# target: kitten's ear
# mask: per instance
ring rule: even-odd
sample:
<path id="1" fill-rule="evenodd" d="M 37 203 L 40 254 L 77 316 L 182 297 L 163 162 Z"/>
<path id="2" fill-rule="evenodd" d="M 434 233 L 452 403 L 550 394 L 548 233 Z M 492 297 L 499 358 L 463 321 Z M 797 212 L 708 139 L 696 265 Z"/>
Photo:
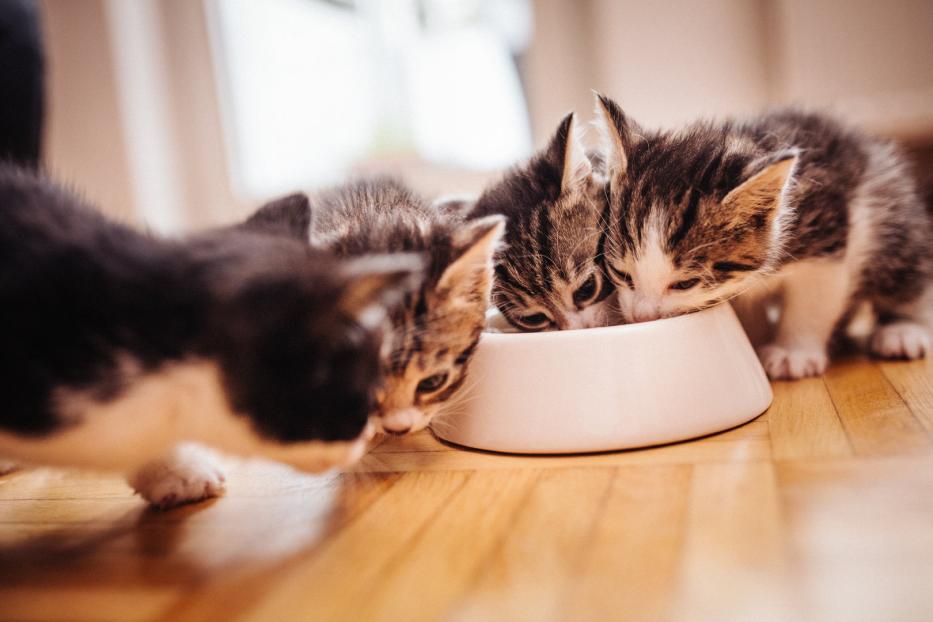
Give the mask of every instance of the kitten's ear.
<path id="1" fill-rule="evenodd" d="M 592 172 L 591 164 L 587 156 L 582 140 L 582 129 L 575 120 L 575 116 L 572 111 L 564 117 L 559 125 L 557 130 L 549 142 L 546 150 L 547 158 L 561 173 L 561 191 L 563 192 L 580 185 L 585 182 Z"/>
<path id="2" fill-rule="evenodd" d="M 344 262 L 342 272 L 347 281 L 337 300 L 337 306 L 346 314 L 357 319 L 361 324 L 372 329 L 382 323 L 387 309 L 401 302 L 405 294 L 419 287 L 423 277 L 424 262 L 421 255 L 413 253 L 397 253 L 393 254 L 364 256 Z"/>
<path id="3" fill-rule="evenodd" d="M 493 215 L 466 222 L 453 236 L 453 259 L 444 271 L 438 282 L 438 290 L 447 292 L 450 297 L 462 299 L 472 303 L 478 294 L 483 297 L 483 304 L 488 303 L 492 282 L 492 275 L 495 253 L 499 248 L 505 228 L 506 218 L 500 215 Z"/>
<path id="4" fill-rule="evenodd" d="M 309 198 L 304 193 L 296 193 L 272 201 L 262 206 L 247 219 L 240 227 L 244 230 L 282 235 L 307 241 L 309 237 L 311 220 L 311 208 Z"/>
<path id="5" fill-rule="evenodd" d="M 594 95 L 596 102 L 596 124 L 599 130 L 603 143 L 603 149 L 606 159 L 607 172 L 612 180 L 625 175 L 628 165 L 628 154 L 634 146 L 641 138 L 642 131 L 636 123 L 626 116 L 618 104 L 606 96 L 594 91 Z"/>
<path id="6" fill-rule="evenodd" d="M 470 213 L 475 206 L 476 201 L 475 197 L 456 196 L 451 195 L 441 197 L 435 200 L 432 204 L 432 208 L 445 217 L 457 220 L 464 220 L 468 218 Z"/>
<path id="7" fill-rule="evenodd" d="M 785 194 L 791 182 L 799 156 L 799 151 L 795 149 L 781 151 L 752 165 L 753 174 L 727 194 L 722 201 L 725 213 L 734 225 L 759 215 L 767 216 L 770 225 L 777 216 L 784 201 Z"/>

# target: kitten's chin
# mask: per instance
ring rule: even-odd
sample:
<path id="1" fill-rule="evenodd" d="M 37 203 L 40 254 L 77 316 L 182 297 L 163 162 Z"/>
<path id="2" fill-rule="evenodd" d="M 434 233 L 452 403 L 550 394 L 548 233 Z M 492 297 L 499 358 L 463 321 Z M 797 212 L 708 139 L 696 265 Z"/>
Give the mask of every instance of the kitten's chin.
<path id="1" fill-rule="evenodd" d="M 393 410 L 374 419 L 380 431 L 386 434 L 396 436 L 400 436 L 416 432 L 425 429 L 430 421 L 430 416 L 419 409 L 414 407 L 406 407 Z"/>

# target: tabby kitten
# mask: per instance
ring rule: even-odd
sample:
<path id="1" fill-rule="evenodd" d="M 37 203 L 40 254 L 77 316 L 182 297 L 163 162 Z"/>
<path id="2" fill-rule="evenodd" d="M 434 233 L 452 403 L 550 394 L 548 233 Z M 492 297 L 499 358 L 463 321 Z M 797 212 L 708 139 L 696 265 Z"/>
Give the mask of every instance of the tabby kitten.
<path id="1" fill-rule="evenodd" d="M 476 217 L 502 213 L 508 218 L 505 246 L 497 256 L 493 301 L 508 321 L 521 331 L 579 328 L 612 324 L 614 314 L 610 304 L 613 285 L 604 275 L 599 263 L 607 204 L 604 195 L 604 180 L 601 172 L 585 151 L 581 139 L 581 131 L 571 113 L 566 115 L 546 147 L 524 164 L 507 172 L 502 179 L 485 190 L 477 201 L 470 215 Z"/>
<path id="2" fill-rule="evenodd" d="M 496 216 L 467 220 L 439 211 L 398 181 L 386 177 L 355 182 L 321 193 L 313 198 L 313 215 L 310 240 L 313 245 L 344 257 L 365 256 L 372 253 L 418 252 L 424 256 L 426 267 L 420 289 L 408 295 L 391 314 L 391 329 L 384 357 L 385 382 L 378 399 L 378 409 L 374 420 L 385 433 L 402 434 L 423 429 L 442 406 L 464 384 L 469 364 L 484 326 L 492 280 L 492 258 L 504 230 L 504 218 Z"/>
<path id="3" fill-rule="evenodd" d="M 645 321 L 704 308 L 732 298 L 746 325 L 768 340 L 758 352 L 771 378 L 798 378 L 821 374 L 828 364 L 827 343 L 837 327 L 843 327 L 856 307 L 870 302 L 879 320 L 869 347 L 883 357 L 918 358 L 930 351 L 933 320 L 933 252 L 931 219 L 917 193 L 909 166 L 891 143 L 860 133 L 825 116 L 790 110 L 771 113 L 744 123 L 697 123 L 675 132 L 642 130 L 609 98 L 597 96 L 609 168 L 610 216 L 603 261 L 616 286 L 619 307 L 626 321 Z M 776 334 L 769 335 L 764 302 L 778 294 L 783 302 Z"/>
<path id="4" fill-rule="evenodd" d="M 157 240 L 105 219 L 66 191 L 33 174 L 0 167 L 0 379 L 4 384 L 4 406 L 0 413 L 0 456 L 20 462 L 118 470 L 133 474 L 135 488 L 150 501 L 165 506 L 210 496 L 222 488 L 222 474 L 182 441 L 200 442 L 234 454 L 265 457 L 314 471 L 349 462 L 364 450 L 368 416 L 379 379 L 379 310 L 399 299 L 409 287 L 418 262 L 412 256 L 344 263 L 309 248 L 305 242 L 286 239 L 260 217 L 235 230 L 217 231 L 182 242 Z M 279 211 L 279 204 L 267 207 L 265 213 Z"/>

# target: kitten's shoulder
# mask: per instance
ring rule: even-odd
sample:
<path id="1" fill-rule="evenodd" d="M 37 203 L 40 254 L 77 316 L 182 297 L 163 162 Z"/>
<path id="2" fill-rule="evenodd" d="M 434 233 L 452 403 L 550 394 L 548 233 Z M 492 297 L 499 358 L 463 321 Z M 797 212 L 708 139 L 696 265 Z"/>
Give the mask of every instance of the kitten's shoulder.
<path id="1" fill-rule="evenodd" d="M 876 137 L 828 112 L 797 107 L 775 109 L 736 125 L 736 132 L 749 137 L 762 149 L 770 151 L 794 147 L 802 149 L 805 162 L 807 158 L 807 151 L 818 153 L 822 151 L 837 159 L 847 154 L 857 155 L 874 145 L 889 142 Z"/>
<path id="2" fill-rule="evenodd" d="M 8 219 L 18 216 L 27 217 L 35 224 L 42 224 L 44 220 L 50 225 L 56 224 L 60 226 L 76 218 L 92 219 L 96 222 L 103 222 L 103 218 L 94 210 L 90 208 L 75 191 L 52 181 L 43 173 L 16 166 L 4 164 L 0 166 L 0 215 Z M 65 223 L 60 222 L 62 218 L 67 219 Z"/>

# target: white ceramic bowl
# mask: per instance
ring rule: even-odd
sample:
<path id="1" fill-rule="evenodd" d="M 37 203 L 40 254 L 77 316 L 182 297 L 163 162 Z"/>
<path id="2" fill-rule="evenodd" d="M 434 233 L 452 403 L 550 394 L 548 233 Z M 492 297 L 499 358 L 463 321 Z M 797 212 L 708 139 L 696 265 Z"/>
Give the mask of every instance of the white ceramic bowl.
<path id="1" fill-rule="evenodd" d="M 543 333 L 484 333 L 472 364 L 468 381 L 444 416 L 431 425 L 435 435 L 445 440 L 470 447 L 513 453 L 568 453 L 602 451 L 648 446 L 697 437 L 733 427 L 757 417 L 772 403 L 772 389 L 755 353 L 729 304 L 723 304 L 697 313 L 640 324 Z"/>

